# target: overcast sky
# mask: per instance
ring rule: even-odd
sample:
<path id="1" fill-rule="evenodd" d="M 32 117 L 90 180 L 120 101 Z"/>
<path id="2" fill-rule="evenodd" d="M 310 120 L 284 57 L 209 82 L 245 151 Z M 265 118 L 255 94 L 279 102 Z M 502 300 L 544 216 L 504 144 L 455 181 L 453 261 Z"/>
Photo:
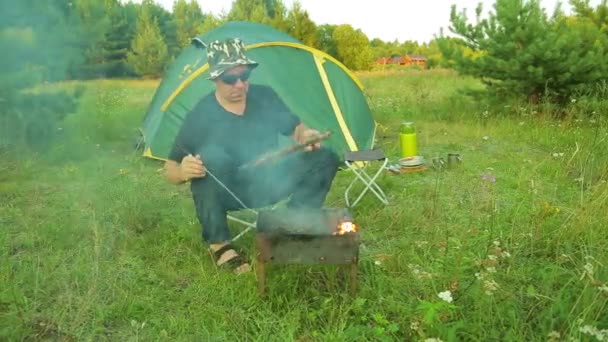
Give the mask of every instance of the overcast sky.
<path id="1" fill-rule="evenodd" d="M 474 18 L 474 10 L 480 1 L 484 4 L 484 13 L 492 9 L 495 0 L 421 0 L 417 1 L 391 0 L 299 0 L 303 8 L 307 10 L 312 20 L 318 25 L 326 23 L 333 24 L 351 24 L 355 29 L 360 28 L 370 39 L 377 38 L 387 41 L 392 41 L 396 39 L 402 42 L 406 40 L 415 40 L 421 43 L 430 41 L 435 34 L 439 34 L 440 27 L 444 27 L 444 32 L 448 35 L 449 18 L 451 5 L 455 3 L 458 9 L 466 8 L 469 18 Z M 229 11 L 233 0 L 197 0 L 204 12 L 217 14 Z M 550 15 L 557 5 L 558 0 L 541 0 L 542 5 Z M 154 0 L 170 11 L 174 0 Z M 562 0 L 562 9 L 569 11 L 568 0 Z M 283 0 L 287 7 L 291 7 L 294 0 Z M 592 5 L 596 6 L 602 0 L 591 0 Z M 136 3 L 140 0 L 132 0 Z"/>

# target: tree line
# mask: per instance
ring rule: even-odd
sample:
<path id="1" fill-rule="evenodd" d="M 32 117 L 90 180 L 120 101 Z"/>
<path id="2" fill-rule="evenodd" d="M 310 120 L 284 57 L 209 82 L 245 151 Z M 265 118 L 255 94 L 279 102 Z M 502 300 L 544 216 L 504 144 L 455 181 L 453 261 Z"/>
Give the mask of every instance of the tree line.
<path id="1" fill-rule="evenodd" d="M 49 79 L 77 79 L 131 77 L 160 77 L 185 46 L 189 45 L 191 38 L 220 26 L 227 21 L 243 20 L 264 23 L 290 35 L 307 45 L 326 52 L 354 70 L 370 70 L 378 57 L 420 53 L 428 58 L 427 67 L 453 68 L 462 73 L 478 77 L 498 92 L 516 92 L 539 98 L 549 93 L 563 99 L 576 87 L 606 79 L 606 56 L 608 37 L 606 0 L 594 9 L 587 0 L 570 0 L 574 12 L 567 16 L 559 8 L 550 16 L 543 11 L 539 0 L 515 1 L 497 0 L 489 16 L 481 20 L 483 7 L 475 8 L 476 22 L 470 23 L 465 11 L 452 6 L 450 37 L 444 36 L 442 32 L 428 43 L 388 41 L 370 37 L 346 23 L 341 25 L 316 24 L 298 1 L 288 8 L 282 0 L 234 0 L 228 13 L 217 15 L 206 12 L 196 0 L 174 0 L 171 11 L 166 9 L 153 0 L 144 0 L 140 3 L 111 0 L 52 0 L 46 1 L 25 0 L 17 2 L 3 2 L 0 27 L 4 43 L 10 39 L 9 51 L 17 41 L 22 49 L 40 49 L 31 45 L 43 40 L 48 53 L 56 54 L 61 59 L 37 64 Z M 23 60 L 19 53 L 14 53 L 15 60 Z"/>
<path id="2" fill-rule="evenodd" d="M 336 58 L 353 70 L 368 70 L 376 58 L 392 54 L 418 53 L 436 56 L 439 52 L 437 44 L 420 44 L 415 41 L 397 42 L 386 42 L 376 38 L 371 40 L 361 31 L 346 23 L 341 25 L 316 24 L 298 1 L 289 8 L 280 0 L 235 0 L 227 14 L 217 15 L 207 12 L 194 0 L 175 0 L 171 10 L 166 9 L 153 0 L 144 0 L 140 3 L 124 2 L 117 0 L 51 0 L 43 4 L 34 1 L 26 0 L 16 3 L 4 4 L 15 17 L 21 17 L 20 24 L 11 19 L 1 25 L 6 28 L 14 26 L 14 31 L 5 33 L 17 35 L 22 34 L 24 28 L 19 26 L 27 23 L 37 27 L 36 20 L 54 21 L 59 35 L 55 41 L 58 50 L 65 49 L 63 57 L 67 64 L 62 70 L 66 79 L 110 78 L 121 77 L 160 77 L 184 47 L 190 44 L 191 38 L 215 28 L 227 21 L 243 20 L 264 23 L 290 35 L 307 45 L 321 50 Z M 40 30 L 41 35 L 49 34 Z"/>

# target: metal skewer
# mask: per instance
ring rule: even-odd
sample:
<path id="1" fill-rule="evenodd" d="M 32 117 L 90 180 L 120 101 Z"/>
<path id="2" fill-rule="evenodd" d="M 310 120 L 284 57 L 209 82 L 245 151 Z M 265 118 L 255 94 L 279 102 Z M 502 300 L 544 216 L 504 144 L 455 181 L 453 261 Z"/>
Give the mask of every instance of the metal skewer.
<path id="1" fill-rule="evenodd" d="M 258 214 L 258 212 L 246 206 L 226 185 L 222 182 L 207 168 L 205 168 L 207 173 L 221 186 L 233 197 L 246 209 L 249 210 L 254 213 Z M 193 155 L 193 154 L 189 152 L 179 144 L 177 144 L 177 147 L 181 150 L 188 155 Z"/>
<path id="2" fill-rule="evenodd" d="M 327 131 L 314 136 L 309 139 L 303 143 L 295 144 L 285 147 L 277 151 L 267 153 L 255 160 L 244 164 L 239 167 L 242 168 L 256 167 L 289 154 L 305 149 L 308 146 L 325 140 L 331 136 L 331 132 Z"/>

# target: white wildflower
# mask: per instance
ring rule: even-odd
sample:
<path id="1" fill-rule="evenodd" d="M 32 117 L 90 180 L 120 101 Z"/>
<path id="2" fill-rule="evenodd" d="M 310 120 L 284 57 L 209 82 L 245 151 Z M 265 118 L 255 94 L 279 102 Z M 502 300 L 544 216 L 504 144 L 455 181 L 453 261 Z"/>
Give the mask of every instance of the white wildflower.
<path id="1" fill-rule="evenodd" d="M 437 338 L 428 338 L 423 341 L 427 342 L 444 342 L 441 339 Z"/>
<path id="2" fill-rule="evenodd" d="M 501 254 L 501 255 L 503 258 L 507 258 L 511 257 L 511 254 L 507 251 L 503 251 Z"/>
<path id="3" fill-rule="evenodd" d="M 485 280 L 483 285 L 485 292 L 485 294 L 490 296 L 491 295 L 499 288 L 499 285 L 493 280 Z"/>
<path id="4" fill-rule="evenodd" d="M 493 240 L 493 245 L 497 247 L 501 246 L 500 245 L 500 241 L 496 240 L 494 242 Z"/>
<path id="5" fill-rule="evenodd" d="M 600 291 L 608 293 L 608 286 L 604 284 L 605 285 L 603 285 L 598 288 Z"/>
<path id="6" fill-rule="evenodd" d="M 496 268 L 494 267 L 486 267 L 486 271 L 489 273 L 496 273 Z"/>
<path id="7" fill-rule="evenodd" d="M 587 263 L 584 265 L 584 269 L 587 274 L 592 275 L 594 274 L 594 268 L 592 264 L 591 263 Z"/>
<path id="8" fill-rule="evenodd" d="M 410 329 L 415 331 L 419 329 L 419 322 L 415 321 L 412 321 L 410 325 Z"/>
<path id="9" fill-rule="evenodd" d="M 449 303 L 451 303 L 453 300 L 451 292 L 448 290 L 449 291 L 440 292 L 438 295 L 441 299 Z"/>
<path id="10" fill-rule="evenodd" d="M 555 331 L 551 331 L 547 336 L 549 339 L 550 340 L 559 340 L 561 336 L 559 332 Z"/>
<path id="11" fill-rule="evenodd" d="M 578 328 L 581 333 L 594 336 L 598 341 L 608 341 L 608 329 L 604 329 L 600 330 L 596 327 L 588 325 Z"/>
<path id="12" fill-rule="evenodd" d="M 433 276 L 431 274 L 421 269 L 419 265 L 411 264 L 409 264 L 408 267 L 417 279 L 429 279 Z"/>
<path id="13" fill-rule="evenodd" d="M 488 259 L 491 260 L 497 260 L 498 257 L 495 255 L 488 255 Z"/>
<path id="14" fill-rule="evenodd" d="M 428 241 L 415 241 L 415 243 L 418 248 L 422 248 L 422 247 L 427 245 L 428 243 Z"/>
<path id="15" fill-rule="evenodd" d="M 482 139 L 486 141 L 489 140 L 489 136 L 483 136 L 483 138 Z"/>

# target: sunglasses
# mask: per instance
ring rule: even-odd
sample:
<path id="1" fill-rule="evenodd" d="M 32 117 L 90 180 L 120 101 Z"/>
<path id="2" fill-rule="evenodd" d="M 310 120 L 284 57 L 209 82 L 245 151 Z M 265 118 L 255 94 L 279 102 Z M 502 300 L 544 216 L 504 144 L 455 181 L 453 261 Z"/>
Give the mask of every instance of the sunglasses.
<path id="1" fill-rule="evenodd" d="M 239 79 L 244 82 L 248 80 L 250 76 L 251 72 L 251 69 L 248 69 L 239 74 L 223 74 L 219 76 L 219 79 L 223 82 L 229 85 L 233 85 L 236 84 Z"/>

